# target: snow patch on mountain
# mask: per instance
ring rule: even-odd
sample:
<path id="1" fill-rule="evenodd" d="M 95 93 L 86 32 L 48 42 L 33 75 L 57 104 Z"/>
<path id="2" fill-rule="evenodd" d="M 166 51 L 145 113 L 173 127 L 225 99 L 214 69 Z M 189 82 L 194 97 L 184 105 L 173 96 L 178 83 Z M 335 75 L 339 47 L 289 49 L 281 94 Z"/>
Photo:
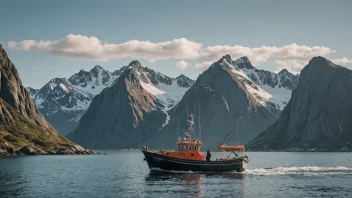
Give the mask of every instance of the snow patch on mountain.
<path id="1" fill-rule="evenodd" d="M 251 69 L 243 68 L 242 70 L 248 78 L 256 84 L 259 88 L 263 90 L 269 94 L 269 99 L 275 104 L 278 109 L 283 110 L 283 109 L 291 98 L 292 88 L 293 87 L 295 87 L 297 82 L 298 82 L 298 76 L 295 76 L 290 73 L 285 74 L 287 75 L 282 75 L 266 71 L 260 70 L 254 69 L 256 68 Z M 282 84 L 284 80 L 288 80 L 290 84 L 290 86 L 286 86 Z"/>
<path id="2" fill-rule="evenodd" d="M 270 100 L 272 96 L 272 95 L 267 92 L 261 88 L 259 87 L 254 83 L 252 81 L 246 74 L 244 71 L 236 67 L 233 67 L 233 69 L 231 71 L 243 82 L 246 87 L 247 91 L 253 95 L 256 99 L 257 102 L 264 106 L 268 105 L 267 104 Z"/>
<path id="3" fill-rule="evenodd" d="M 274 106 L 281 111 L 286 105 L 290 99 L 292 90 L 297 86 L 298 80 L 298 76 L 292 74 L 286 70 L 284 70 L 278 73 L 275 73 L 263 70 L 259 70 L 254 67 L 250 62 L 247 57 L 243 57 L 236 60 L 232 61 L 230 56 L 226 55 L 220 61 L 222 62 L 219 64 L 225 64 L 229 68 L 236 78 L 242 82 L 245 86 L 247 91 L 252 95 L 260 105 L 265 106 Z M 212 67 L 216 66 L 215 63 Z"/>
<path id="4" fill-rule="evenodd" d="M 174 107 L 182 98 L 185 93 L 194 83 L 194 81 L 183 75 L 176 78 L 171 78 L 165 75 L 158 72 L 154 72 L 148 69 L 144 69 L 147 70 L 143 72 L 144 68 L 136 68 L 136 72 L 139 77 L 139 80 L 142 87 L 151 94 L 155 96 L 160 102 L 164 107 L 162 110 L 166 115 L 166 119 L 164 124 L 163 124 L 161 129 L 169 123 L 170 117 L 168 111 Z"/>

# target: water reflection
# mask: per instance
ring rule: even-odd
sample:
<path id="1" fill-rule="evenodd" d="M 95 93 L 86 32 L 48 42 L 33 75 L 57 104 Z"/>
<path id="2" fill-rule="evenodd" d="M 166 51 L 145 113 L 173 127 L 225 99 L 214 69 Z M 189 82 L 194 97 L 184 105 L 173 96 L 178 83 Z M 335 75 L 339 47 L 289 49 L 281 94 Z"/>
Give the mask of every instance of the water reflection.
<path id="1" fill-rule="evenodd" d="M 1 173 L 1 170 L 0 172 L 0 198 L 2 194 L 3 195 L 7 196 L 12 197 L 23 195 L 27 192 L 23 186 L 23 178 L 21 178 L 21 176 L 17 174 L 11 174 Z"/>
<path id="2" fill-rule="evenodd" d="M 186 197 L 189 196 L 193 196 L 202 197 L 212 195 L 218 190 L 212 190 L 219 187 L 216 185 L 224 185 L 221 187 L 227 186 L 224 193 L 227 195 L 245 195 L 246 187 L 246 175 L 242 174 L 234 173 L 199 173 L 177 172 L 150 172 L 145 178 L 145 183 L 147 186 L 151 186 L 155 187 L 159 185 L 164 187 L 169 185 L 168 192 L 179 193 Z M 218 180 L 214 186 L 212 181 Z M 207 189 L 204 187 L 207 186 Z"/>

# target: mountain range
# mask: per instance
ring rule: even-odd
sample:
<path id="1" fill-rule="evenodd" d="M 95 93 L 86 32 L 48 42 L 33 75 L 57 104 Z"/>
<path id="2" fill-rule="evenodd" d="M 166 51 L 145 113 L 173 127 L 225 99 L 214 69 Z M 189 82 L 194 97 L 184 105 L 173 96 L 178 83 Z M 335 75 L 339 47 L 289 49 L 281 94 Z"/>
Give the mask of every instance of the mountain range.
<path id="1" fill-rule="evenodd" d="M 279 116 L 281 110 L 289 100 L 292 89 L 296 87 L 299 76 L 291 74 L 286 69 L 277 74 L 254 68 L 246 56 L 234 61 L 228 54 L 214 64 L 198 78 L 196 82 L 183 75 L 176 78 L 172 78 L 143 66 L 137 61 L 131 62 L 127 68 L 116 81 L 113 85 L 105 89 L 93 99 L 87 111 L 82 117 L 78 126 L 74 132 L 68 135 L 70 139 L 90 148 L 108 149 L 119 148 L 135 148 L 145 144 L 157 147 L 173 147 L 177 128 L 181 131 L 186 129 L 187 106 L 190 114 L 200 103 L 202 111 L 202 120 L 205 124 L 202 133 L 202 141 L 212 147 L 214 142 L 213 136 L 223 137 L 239 117 L 243 116 L 240 129 L 241 133 L 237 142 L 246 143 L 275 121 Z"/>
<path id="2" fill-rule="evenodd" d="M 81 117 L 87 110 L 93 98 L 105 88 L 111 86 L 127 67 L 123 67 L 113 72 L 110 72 L 97 65 L 89 71 L 82 70 L 68 78 L 55 78 L 51 80 L 40 89 L 34 89 L 30 87 L 27 87 L 39 110 L 44 116 L 62 135 L 66 135 L 74 130 L 77 126 Z"/>
<path id="3" fill-rule="evenodd" d="M 352 137 L 352 96 L 351 92 L 352 88 L 352 71 L 344 67 L 337 65 L 322 57 L 314 57 L 304 69 L 302 70 L 297 88 L 293 91 L 291 99 L 281 114 L 279 119 L 256 138 L 248 144 L 248 148 L 255 150 L 277 150 L 297 148 L 304 149 L 318 149 L 339 150 L 344 147 L 351 147 Z"/>
<path id="4" fill-rule="evenodd" d="M 94 98 L 86 114 L 83 115 L 78 126 L 75 131 L 67 136 L 72 140 L 77 141 L 91 148 L 107 149 L 112 148 L 135 148 L 140 146 L 140 143 L 147 139 L 154 133 L 167 124 L 169 119 L 168 110 L 175 106 L 182 97 L 185 91 L 193 85 L 194 81 L 182 75 L 175 78 L 171 78 L 165 75 L 143 66 L 137 61 L 133 61 L 121 75 L 119 79 L 110 87 L 105 89 Z"/>

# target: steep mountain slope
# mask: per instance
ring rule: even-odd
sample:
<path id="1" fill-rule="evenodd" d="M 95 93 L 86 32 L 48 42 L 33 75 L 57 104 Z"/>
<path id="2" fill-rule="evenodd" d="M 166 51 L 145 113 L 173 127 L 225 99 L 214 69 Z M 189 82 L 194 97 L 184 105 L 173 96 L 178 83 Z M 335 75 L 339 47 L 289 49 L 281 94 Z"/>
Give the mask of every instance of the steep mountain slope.
<path id="1" fill-rule="evenodd" d="M 281 149 L 297 147 L 302 148 L 313 148 L 338 149 L 349 144 L 352 140 L 352 101 L 352 95 L 350 90 L 352 89 L 352 71 L 348 69 L 334 64 L 328 60 L 322 57 L 314 57 L 306 67 L 302 70 L 297 88 L 293 91 L 291 99 L 279 118 L 276 123 L 269 127 L 247 146 L 253 149 Z"/>
<path id="2" fill-rule="evenodd" d="M 82 117 L 78 126 L 75 131 L 67 136 L 72 140 L 79 142 L 80 144 L 94 148 L 102 149 L 135 148 L 139 146 L 141 142 L 147 139 L 164 125 L 168 123 L 169 117 L 167 110 L 173 107 L 182 97 L 184 93 L 194 82 L 190 79 L 182 75 L 176 78 L 171 78 L 146 67 L 142 67 L 138 61 L 133 61 L 121 75 L 119 79 L 110 87 L 105 89 L 94 98 L 87 111 Z"/>
<path id="3" fill-rule="evenodd" d="M 174 148 L 177 135 L 176 132 L 179 128 L 178 136 L 182 136 L 183 131 L 187 128 L 186 116 L 188 112 L 195 112 L 196 131 L 199 135 L 199 124 L 202 123 L 201 139 L 205 145 L 205 148 L 216 148 L 226 135 L 233 124 L 240 120 L 238 127 L 238 134 L 235 132 L 228 142 L 230 144 L 243 144 L 254 138 L 263 130 L 273 123 L 279 116 L 280 110 L 277 106 L 271 99 L 272 95 L 255 84 L 246 74 L 243 70 L 244 67 L 237 66 L 237 63 L 244 58 L 234 62 L 228 54 L 216 62 L 207 70 L 200 75 L 195 83 L 186 93 L 176 107 L 169 111 L 171 117 L 169 123 L 161 131 L 157 133 L 149 140 L 144 143 L 153 148 Z M 249 69 L 255 71 L 253 67 Z M 198 114 L 199 110 L 201 110 L 201 114 Z"/>
<path id="4" fill-rule="evenodd" d="M 0 44 L 0 72 L 1 76 L 0 93 L 0 155 L 5 155 L 12 154 L 15 152 L 27 154 L 26 151 L 33 154 L 38 152 L 45 153 L 45 150 L 53 150 L 63 148 L 63 149 L 74 146 L 83 150 L 84 149 L 76 145 L 76 146 L 71 142 L 56 132 L 54 128 L 47 122 L 39 112 L 30 96 L 29 92 L 22 86 L 21 80 L 15 67 L 4 50 Z"/>
<path id="5" fill-rule="evenodd" d="M 39 90 L 28 88 L 39 110 L 45 117 L 62 135 L 66 135 L 77 127 L 79 120 L 88 108 L 94 96 L 100 93 L 103 89 L 112 85 L 115 80 L 119 77 L 126 67 L 124 67 L 111 73 L 96 65 L 92 70 L 88 71 L 81 70 L 80 72 L 75 74 L 68 79 L 64 78 L 56 78 L 51 80 Z"/>

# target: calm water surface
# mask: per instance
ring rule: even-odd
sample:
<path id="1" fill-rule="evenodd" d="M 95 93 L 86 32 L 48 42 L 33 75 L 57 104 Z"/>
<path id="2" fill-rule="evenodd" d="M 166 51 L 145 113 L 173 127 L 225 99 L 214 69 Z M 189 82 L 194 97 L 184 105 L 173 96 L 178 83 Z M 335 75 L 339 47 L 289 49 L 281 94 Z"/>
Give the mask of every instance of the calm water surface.
<path id="1" fill-rule="evenodd" d="M 107 155 L 85 156 L 35 156 L 0 158 L 0 197 L 169 197 L 295 197 L 352 197 L 352 153 L 281 153 L 251 152 L 247 153 L 250 159 L 248 170 L 242 173 L 210 173 L 176 172 L 157 174 L 150 173 L 142 153 L 135 151 L 110 151 Z M 219 157 L 224 153 L 217 153 L 214 157 Z"/>

